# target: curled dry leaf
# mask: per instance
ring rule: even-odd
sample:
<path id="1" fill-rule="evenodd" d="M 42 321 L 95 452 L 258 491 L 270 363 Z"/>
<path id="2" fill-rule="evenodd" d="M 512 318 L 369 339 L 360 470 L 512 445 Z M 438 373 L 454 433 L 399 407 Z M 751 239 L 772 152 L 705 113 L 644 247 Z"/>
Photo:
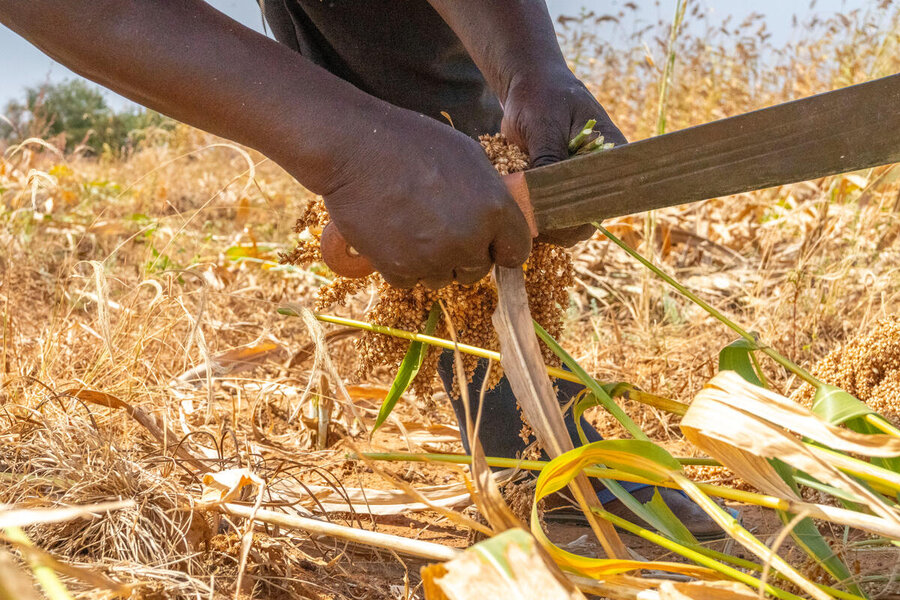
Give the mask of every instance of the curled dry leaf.
<path id="1" fill-rule="evenodd" d="M 203 489 L 200 501 L 206 504 L 216 504 L 234 501 L 240 499 L 243 488 L 249 485 L 264 486 L 265 482 L 257 475 L 245 468 L 230 469 L 213 473 L 208 473 L 203 476 Z"/>
<path id="2" fill-rule="evenodd" d="M 715 376 L 699 394 L 704 396 L 714 394 L 717 402 L 727 405 L 786 429 L 836 450 L 872 457 L 893 457 L 900 456 L 900 438 L 882 434 L 863 434 L 833 425 L 815 415 L 811 410 L 775 392 L 751 384 L 731 372 L 724 372 Z M 716 394 L 714 390 L 721 392 Z"/>
<path id="3" fill-rule="evenodd" d="M 174 450 L 175 454 L 189 463 L 201 472 L 209 470 L 202 460 L 194 454 L 187 443 L 181 443 L 181 438 L 167 428 L 161 428 L 152 417 L 141 409 L 128 403 L 113 395 L 102 391 L 80 388 L 74 388 L 63 391 L 61 395 L 70 396 L 88 402 L 114 409 L 121 409 L 125 411 L 149 432 L 163 447 L 164 451 Z"/>
<path id="4" fill-rule="evenodd" d="M 522 270 L 496 266 L 494 272 L 498 294 L 498 306 L 492 318 L 503 352 L 501 362 L 520 407 L 528 423 L 532 427 L 543 449 L 552 457 L 558 457 L 574 448 L 564 422 L 555 391 L 545 369 L 540 348 L 534 329 Z M 613 527 L 608 522 L 600 520 L 590 511 L 591 507 L 602 508 L 593 486 L 583 474 L 573 478 L 570 487 L 607 556 L 611 558 L 623 558 L 628 556 L 628 551 Z"/>
<path id="5" fill-rule="evenodd" d="M 765 493 L 793 501 L 799 500 L 798 496 L 785 484 L 769 463 L 768 459 L 778 459 L 828 484 L 853 493 L 879 517 L 895 528 L 900 524 L 900 516 L 870 489 L 835 468 L 834 460 L 800 441 L 793 432 L 827 444 L 826 439 L 841 448 L 871 456 L 893 456 L 883 448 L 893 450 L 900 441 L 885 435 L 864 435 L 832 426 L 804 408 L 777 394 L 749 384 L 733 372 L 724 372 L 717 375 L 699 392 L 681 423 L 682 432 L 689 441 Z M 885 448 L 873 447 L 872 439 Z"/>
<path id="6" fill-rule="evenodd" d="M 172 382 L 172 386 L 184 386 L 199 387 L 210 377 L 220 377 L 224 375 L 251 369 L 271 358 L 287 356 L 287 352 L 284 346 L 272 338 L 260 340 L 253 344 L 236 348 L 211 356 L 205 361 L 181 374 Z"/>

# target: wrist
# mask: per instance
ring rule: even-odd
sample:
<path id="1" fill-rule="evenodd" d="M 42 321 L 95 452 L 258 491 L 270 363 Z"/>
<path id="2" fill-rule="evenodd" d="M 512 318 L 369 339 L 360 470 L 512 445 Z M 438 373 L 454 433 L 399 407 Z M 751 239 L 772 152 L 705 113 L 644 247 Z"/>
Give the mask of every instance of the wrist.
<path id="1" fill-rule="evenodd" d="M 349 85 L 340 93 L 328 94 L 329 102 L 317 106 L 311 111 L 310 106 L 291 103 L 272 120 L 277 121 L 277 132 L 271 136 L 262 136 L 267 147 L 258 149 L 285 169 L 305 187 L 316 194 L 327 196 L 364 172 L 374 139 L 389 134 L 392 106 Z M 309 120 L 310 112 L 314 112 L 314 119 Z"/>

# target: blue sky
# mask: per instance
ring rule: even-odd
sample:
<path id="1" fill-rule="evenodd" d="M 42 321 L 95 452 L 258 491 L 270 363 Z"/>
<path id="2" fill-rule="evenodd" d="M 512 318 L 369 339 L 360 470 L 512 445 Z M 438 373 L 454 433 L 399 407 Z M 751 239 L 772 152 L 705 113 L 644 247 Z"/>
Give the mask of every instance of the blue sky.
<path id="1" fill-rule="evenodd" d="M 793 15 L 801 16 L 801 21 L 815 13 L 826 14 L 871 5 L 869 0 L 760 0 L 753 1 L 693 0 L 703 8 L 710 20 L 723 19 L 730 15 L 739 20 L 754 11 L 765 15 L 775 43 L 788 42 L 794 34 L 791 25 Z M 49 80 L 54 81 L 78 76 L 46 56 L 8 29 L 0 25 L 0 108 L 11 98 L 22 96 L 23 89 Z M 255 0 L 208 0 L 210 4 L 248 26 L 260 30 L 260 16 Z M 547 0 L 553 15 L 578 13 L 582 6 L 600 13 L 614 13 L 623 5 L 624 0 Z M 676 0 L 635 0 L 638 6 L 637 17 L 647 23 L 656 23 L 660 18 L 669 20 Z M 111 101 L 117 105 L 125 105 L 127 101 L 110 94 Z"/>

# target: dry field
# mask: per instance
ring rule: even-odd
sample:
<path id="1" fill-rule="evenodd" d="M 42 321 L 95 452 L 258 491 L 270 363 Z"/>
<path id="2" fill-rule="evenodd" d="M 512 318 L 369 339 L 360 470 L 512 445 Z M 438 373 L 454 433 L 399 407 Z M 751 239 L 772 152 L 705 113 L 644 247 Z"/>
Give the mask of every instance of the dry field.
<path id="1" fill-rule="evenodd" d="M 0 501 L 23 510 L 133 499 L 134 503 L 101 516 L 4 529 L 0 577 L 47 580 L 46 568 L 24 566 L 52 555 L 67 564 L 60 578 L 74 598 L 108 598 L 128 588 L 134 598 L 421 598 L 419 560 L 274 524 L 254 530 L 246 520 L 201 506 L 217 490 L 198 473 L 246 468 L 266 483 L 258 499 L 251 486 L 218 496 L 295 515 L 317 515 L 335 523 L 459 547 L 472 543 L 471 531 L 439 511 L 417 510 L 407 484 L 447 499 L 466 494 L 467 470 L 451 465 L 360 462 L 358 450 L 462 453 L 452 412 L 441 392 L 426 403 L 405 395 L 387 424 L 371 438 L 359 424 L 371 425 L 395 372 L 387 367 L 357 379 L 352 329 L 312 323 L 276 312 L 286 302 L 312 307 L 317 289 L 331 276 L 323 266 L 304 269 L 279 265 L 278 254 L 293 247 L 292 225 L 312 196 L 265 158 L 182 125 L 172 133 L 153 135 L 128 155 L 64 156 L 49 142 L 30 138 L 0 154 Z M 660 211 L 652 245 L 643 240 L 644 215 L 618 219 L 606 226 L 735 321 L 800 365 L 811 367 L 828 352 L 894 315 L 900 302 L 900 165 Z M 691 7 L 676 43 L 675 66 L 665 108 L 665 128 L 669 131 L 900 71 L 900 10 L 882 1 L 863 11 L 800 26 L 801 43 L 774 48 L 759 18 L 740 24 L 711 23 Z M 619 248 L 599 236 L 573 249 L 576 273 L 561 344 L 599 381 L 627 381 L 652 394 L 688 403 L 718 370 L 718 352 L 737 336 L 657 280 Z M 659 83 L 666 58 L 668 24 L 634 34 L 601 15 L 583 15 L 560 26 L 570 61 L 631 140 L 653 135 L 659 125 Z M 900 596 L 900 555 L 842 528 L 832 528 L 833 540 L 871 598 Z M 900 427 L 900 387 L 877 384 L 900 375 L 900 347 L 894 325 L 881 338 L 877 357 L 863 348 L 845 361 L 844 378 L 879 370 L 875 382 L 852 391 L 873 397 L 882 413 Z M 680 457 L 699 454 L 680 434 L 677 417 L 625 400 L 621 405 L 650 437 Z M 762 541 L 772 542 L 783 525 L 759 510 L 746 509 L 747 524 Z M 772 362 L 761 361 L 771 387 L 789 397 L 802 383 Z M 329 313 L 361 320 L 372 297 L 364 292 Z M 606 437 L 623 437 L 622 427 L 598 408 L 588 415 Z M 742 486 L 723 470 L 696 469 L 698 479 Z M 799 552 L 787 551 L 797 567 L 817 576 Z"/>

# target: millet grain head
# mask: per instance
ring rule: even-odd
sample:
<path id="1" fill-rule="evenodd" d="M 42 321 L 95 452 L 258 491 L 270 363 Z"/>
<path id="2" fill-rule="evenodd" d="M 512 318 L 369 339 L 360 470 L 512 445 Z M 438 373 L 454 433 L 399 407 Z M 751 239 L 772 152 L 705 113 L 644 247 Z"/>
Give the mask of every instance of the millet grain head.
<path id="1" fill-rule="evenodd" d="M 893 316 L 880 321 L 868 332 L 851 339 L 833 350 L 816 364 L 812 370 L 813 375 L 825 382 L 843 389 L 864 402 L 896 425 L 900 425 L 900 317 Z M 794 398 L 807 406 L 812 404 L 815 388 L 806 384 L 794 393 Z"/>
<path id="2" fill-rule="evenodd" d="M 411 289 L 392 288 L 376 273 L 365 278 L 353 279 L 336 276 L 331 283 L 319 289 L 315 309 L 323 310 L 333 305 L 344 305 L 349 297 L 374 286 L 378 293 L 378 299 L 366 314 L 367 321 L 381 325 L 413 331 L 421 331 L 432 305 L 439 300 L 443 302 L 447 315 L 456 326 L 459 342 L 498 351 L 499 343 L 491 321 L 497 301 L 496 287 L 489 276 L 471 285 L 452 284 L 439 290 L 429 290 L 420 284 Z M 561 333 L 565 311 L 568 304 L 568 289 L 574 280 L 572 261 L 567 249 L 549 244 L 536 242 L 524 267 L 529 302 L 533 317 L 555 338 Z M 319 236 L 328 219 L 324 202 L 319 199 L 310 205 L 295 226 L 295 233 L 306 234 L 292 252 L 281 256 L 282 262 L 297 265 L 305 265 L 322 260 Z M 398 367 L 407 350 L 409 341 L 367 331 L 357 341 L 359 356 L 358 375 L 363 378 L 379 366 Z M 488 158 L 501 175 L 525 170 L 528 166 L 528 156 L 519 148 L 507 142 L 501 134 L 480 136 L 479 140 Z M 430 351 L 411 387 L 418 396 L 427 398 L 431 397 L 440 351 Z M 464 355 L 463 360 L 470 381 L 478 362 L 477 357 Z M 489 384 L 492 388 L 502 378 L 502 371 L 497 364 L 491 371 Z M 440 321 L 435 334 L 440 337 L 450 338 L 445 322 Z M 558 361 L 549 348 L 542 347 L 546 362 L 556 365 Z"/>

